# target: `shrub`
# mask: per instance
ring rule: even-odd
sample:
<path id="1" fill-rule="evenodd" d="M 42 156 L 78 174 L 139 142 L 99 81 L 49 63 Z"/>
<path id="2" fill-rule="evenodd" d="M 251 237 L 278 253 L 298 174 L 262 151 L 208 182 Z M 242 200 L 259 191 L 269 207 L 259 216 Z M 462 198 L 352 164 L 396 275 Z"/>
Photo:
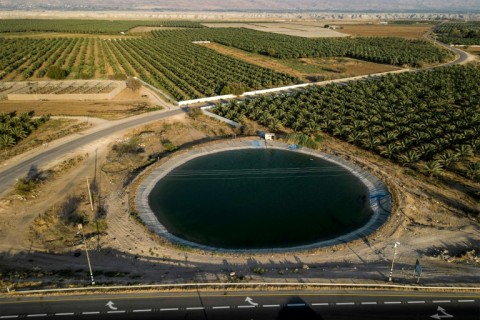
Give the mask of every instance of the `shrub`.
<path id="1" fill-rule="evenodd" d="M 63 79 L 64 79 L 67 77 L 68 73 L 67 71 L 58 66 L 55 65 L 53 66 L 48 67 L 47 73 L 47 77 L 58 80 Z"/>
<path id="2" fill-rule="evenodd" d="M 31 192 L 36 188 L 37 184 L 35 180 L 24 178 L 20 178 L 16 183 L 14 188 L 17 193 L 24 196 L 29 194 Z"/>
<path id="3" fill-rule="evenodd" d="M 167 141 L 163 143 L 163 147 L 164 147 L 166 151 L 171 152 L 172 152 L 178 149 L 178 147 L 171 142 L 169 141 Z"/>
<path id="4" fill-rule="evenodd" d="M 188 116 L 195 120 L 196 119 L 201 115 L 202 115 L 202 112 L 200 108 L 196 107 L 189 107 L 187 112 Z"/>
<path id="5" fill-rule="evenodd" d="M 126 87 L 130 89 L 135 92 L 139 90 L 142 86 L 142 84 L 140 80 L 133 78 L 128 78 L 126 81 Z"/>
<path id="6" fill-rule="evenodd" d="M 120 154 L 128 153 L 131 154 L 135 154 L 140 153 L 144 151 L 142 147 L 139 144 L 139 139 L 136 137 L 132 138 L 131 137 L 128 141 L 112 145 L 112 150 L 115 151 Z"/>

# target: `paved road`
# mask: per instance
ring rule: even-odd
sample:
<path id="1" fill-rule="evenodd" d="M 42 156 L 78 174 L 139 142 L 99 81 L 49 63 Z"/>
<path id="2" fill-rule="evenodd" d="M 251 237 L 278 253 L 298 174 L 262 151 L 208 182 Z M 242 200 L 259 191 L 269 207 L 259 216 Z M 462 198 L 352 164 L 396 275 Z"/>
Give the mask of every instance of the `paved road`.
<path id="1" fill-rule="evenodd" d="M 0 299 L 0 319 L 28 318 L 53 319 L 202 319 L 226 319 L 230 320 L 239 319 L 400 319 L 441 319 L 445 318 L 478 320 L 480 316 L 480 294 L 456 293 L 437 293 L 377 291 L 322 291 L 276 292 L 246 292 L 216 293 L 209 292 L 173 293 L 143 293 L 58 297 L 8 298 Z"/>
<path id="2" fill-rule="evenodd" d="M 45 151 L 33 157 L 24 160 L 20 162 L 13 167 L 6 170 L 5 169 L 0 172 L 0 195 L 9 190 L 14 184 L 16 179 L 26 175 L 32 166 L 40 167 L 40 166 L 58 158 L 83 146 L 126 129 L 138 126 L 183 113 L 182 109 L 175 109 L 170 111 L 150 113 L 145 116 L 137 117 L 121 122 L 112 122 L 111 126 L 101 130 L 83 136 L 58 146 Z"/>

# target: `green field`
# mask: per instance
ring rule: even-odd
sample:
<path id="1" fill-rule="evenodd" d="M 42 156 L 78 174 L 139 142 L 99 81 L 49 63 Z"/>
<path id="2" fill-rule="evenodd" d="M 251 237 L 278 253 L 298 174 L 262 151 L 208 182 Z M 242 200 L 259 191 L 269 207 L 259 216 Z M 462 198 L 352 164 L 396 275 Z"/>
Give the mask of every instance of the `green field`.
<path id="1" fill-rule="evenodd" d="M 298 78 L 221 54 L 211 49 L 191 42 L 206 40 L 278 58 L 287 62 L 304 57 L 345 57 L 399 66 L 420 66 L 442 62 L 453 58 L 450 52 L 422 40 L 408 40 L 397 38 L 350 38 L 310 39 L 236 28 L 204 28 L 198 22 L 178 21 L 112 21 L 90 20 L 1 20 L 0 25 L 0 80 L 6 81 L 61 79 L 123 79 L 128 76 L 135 76 L 166 92 L 175 100 L 182 100 L 282 86 L 302 82 Z M 135 26 L 157 26 L 180 28 L 175 30 L 167 29 L 133 35 L 122 35 Z M 38 36 L 37 32 L 55 32 L 55 36 Z M 68 36 L 74 34 L 82 33 L 93 34 L 89 37 Z M 8 35 L 15 31 L 14 38 Z M 58 32 L 64 35 L 56 37 Z"/>

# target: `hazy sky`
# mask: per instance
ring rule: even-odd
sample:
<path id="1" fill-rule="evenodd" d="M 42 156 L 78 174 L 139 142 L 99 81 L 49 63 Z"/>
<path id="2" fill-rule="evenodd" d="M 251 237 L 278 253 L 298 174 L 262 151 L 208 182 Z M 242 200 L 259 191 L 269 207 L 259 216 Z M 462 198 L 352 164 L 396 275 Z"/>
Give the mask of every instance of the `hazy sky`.
<path id="1" fill-rule="evenodd" d="M 421 11 L 430 10 L 453 11 L 457 10 L 468 11 L 480 11 L 480 0 L 359 0 L 109 0 L 107 1 L 101 0 L 0 0 L 0 7 L 16 6 L 19 7 L 38 7 L 45 8 L 64 7 L 79 8 L 83 7 L 92 8 L 112 8 L 159 9 L 206 10 L 229 10 L 233 9 L 242 10 L 291 10 L 300 9 L 320 11 L 326 11 L 337 10 L 346 11 L 350 10 L 355 11 Z"/>

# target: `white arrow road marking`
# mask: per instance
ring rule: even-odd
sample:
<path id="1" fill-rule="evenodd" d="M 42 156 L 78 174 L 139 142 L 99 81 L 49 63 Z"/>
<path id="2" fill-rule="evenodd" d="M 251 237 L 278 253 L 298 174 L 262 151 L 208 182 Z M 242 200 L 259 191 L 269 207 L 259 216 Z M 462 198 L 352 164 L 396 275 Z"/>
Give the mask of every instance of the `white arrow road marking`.
<path id="1" fill-rule="evenodd" d="M 114 302 L 110 301 L 105 305 L 108 307 L 112 310 L 116 310 L 119 308 L 115 307 L 114 306 Z"/>
<path id="2" fill-rule="evenodd" d="M 248 297 L 246 297 L 245 302 L 246 302 L 252 305 L 253 306 L 258 306 L 258 303 L 254 303 L 252 298 Z"/>
<path id="3" fill-rule="evenodd" d="M 437 311 L 438 311 L 437 314 L 430 316 L 430 317 L 438 320 L 440 319 L 449 318 L 453 318 L 453 315 L 448 314 L 442 307 L 438 306 Z M 441 316 L 438 312 L 441 312 L 442 314 Z"/>

